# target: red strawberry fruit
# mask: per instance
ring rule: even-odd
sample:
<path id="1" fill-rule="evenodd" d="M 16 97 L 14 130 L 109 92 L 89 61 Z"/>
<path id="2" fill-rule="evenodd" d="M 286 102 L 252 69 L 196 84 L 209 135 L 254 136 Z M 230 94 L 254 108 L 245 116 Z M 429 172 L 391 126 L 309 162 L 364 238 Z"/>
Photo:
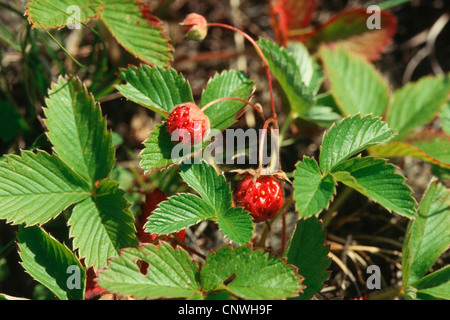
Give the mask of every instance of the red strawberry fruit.
<path id="1" fill-rule="evenodd" d="M 249 211 L 255 222 L 259 222 L 273 218 L 280 210 L 283 206 L 284 200 L 283 190 L 280 182 L 272 176 L 260 176 L 254 182 L 254 176 L 248 173 L 238 184 L 237 189 L 234 195 L 234 199 L 237 206 L 240 206 Z"/>
<path id="2" fill-rule="evenodd" d="M 141 243 L 150 243 L 156 240 L 158 235 L 146 232 L 145 225 L 149 217 L 156 208 L 158 204 L 168 199 L 167 198 L 166 194 L 157 188 L 152 192 L 146 193 L 145 198 L 145 202 L 142 208 L 142 214 L 138 216 L 137 224 L 138 238 Z M 183 243 L 185 239 L 185 230 L 182 230 L 175 234 L 178 239 Z"/>
<path id="3" fill-rule="evenodd" d="M 206 132 L 209 130 L 210 126 L 209 118 L 204 114 L 202 110 L 193 103 L 184 103 L 186 104 L 181 104 L 175 107 L 167 119 L 167 130 L 171 135 L 179 129 L 179 141 L 188 144 L 193 145 L 202 141 Z M 185 133 L 190 134 L 190 139 L 185 140 Z M 182 131 L 183 129 L 188 131 Z"/>

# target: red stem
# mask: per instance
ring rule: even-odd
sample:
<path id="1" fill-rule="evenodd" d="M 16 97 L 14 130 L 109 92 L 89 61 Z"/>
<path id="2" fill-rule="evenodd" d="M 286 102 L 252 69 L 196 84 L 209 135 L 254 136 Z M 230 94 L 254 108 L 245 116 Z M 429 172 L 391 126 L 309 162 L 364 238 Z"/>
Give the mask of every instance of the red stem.
<path id="1" fill-rule="evenodd" d="M 249 105 L 255 109 L 263 121 L 265 121 L 265 119 L 264 114 L 263 114 L 261 109 L 249 101 L 247 100 L 235 97 L 222 97 L 224 98 L 219 98 L 208 103 L 200 110 L 203 111 L 203 112 L 212 105 L 219 102 L 227 100 L 234 100 L 238 101 L 243 102 Z"/>
<path id="2" fill-rule="evenodd" d="M 231 30 L 239 33 L 245 37 L 255 48 L 261 59 L 262 59 L 263 65 L 266 71 L 266 75 L 268 80 L 269 89 L 271 101 L 272 116 L 275 121 L 274 127 L 278 129 L 277 116 L 275 109 L 275 106 L 273 94 L 273 88 L 270 71 L 268 63 L 261 49 L 255 40 L 250 36 L 246 33 L 232 26 L 220 23 L 208 23 L 208 27 L 219 27 Z"/>

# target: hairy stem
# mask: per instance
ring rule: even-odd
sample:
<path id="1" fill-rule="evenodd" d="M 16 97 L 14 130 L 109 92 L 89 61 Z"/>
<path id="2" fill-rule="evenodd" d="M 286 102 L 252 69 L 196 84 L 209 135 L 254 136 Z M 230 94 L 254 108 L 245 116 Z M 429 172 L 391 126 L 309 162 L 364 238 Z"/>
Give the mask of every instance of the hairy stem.
<path id="1" fill-rule="evenodd" d="M 261 49 L 255 40 L 250 36 L 246 33 L 232 26 L 220 23 L 208 23 L 208 27 L 219 27 L 234 31 L 239 33 L 245 37 L 254 47 L 261 59 L 266 72 L 268 82 L 271 101 L 272 116 L 275 120 L 276 124 L 274 126 L 278 129 L 277 117 L 274 100 L 273 93 L 273 86 L 269 66 L 267 60 L 264 55 Z"/>

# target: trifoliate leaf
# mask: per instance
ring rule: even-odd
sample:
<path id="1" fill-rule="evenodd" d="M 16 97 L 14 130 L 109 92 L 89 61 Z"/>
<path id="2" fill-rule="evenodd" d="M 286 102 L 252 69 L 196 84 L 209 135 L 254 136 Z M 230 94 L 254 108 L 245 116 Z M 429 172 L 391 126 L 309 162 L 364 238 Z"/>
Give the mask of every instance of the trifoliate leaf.
<path id="1" fill-rule="evenodd" d="M 249 241 L 253 232 L 253 226 L 251 217 L 248 212 L 239 208 L 232 207 L 231 190 L 223 175 L 216 172 L 213 166 L 208 165 L 204 160 L 201 164 L 183 165 L 181 168 L 181 176 L 186 183 L 200 195 L 200 197 L 192 194 L 181 194 L 171 197 L 166 201 L 162 202 L 149 218 L 146 228 L 150 233 L 165 234 L 176 232 L 198 223 L 204 220 L 216 220 L 223 232 L 229 239 L 238 243 L 245 243 Z"/>
<path id="2" fill-rule="evenodd" d="M 249 246 L 241 246 L 234 249 L 229 246 L 220 249 L 216 252 L 211 252 L 201 270 L 200 276 L 202 287 L 205 291 L 210 291 L 223 289 L 227 290 L 240 297 L 247 299 L 283 299 L 295 295 L 303 289 L 302 281 L 302 277 L 296 273 L 295 269 L 283 260 L 269 255 L 263 251 L 253 251 Z M 223 282 L 227 279 L 227 283 Z"/>

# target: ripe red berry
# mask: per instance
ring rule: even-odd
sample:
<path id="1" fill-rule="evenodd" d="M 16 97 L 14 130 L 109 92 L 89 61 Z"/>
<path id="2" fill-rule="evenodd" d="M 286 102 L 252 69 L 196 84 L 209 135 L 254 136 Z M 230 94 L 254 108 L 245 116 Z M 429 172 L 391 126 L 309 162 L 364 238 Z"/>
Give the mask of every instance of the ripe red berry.
<path id="1" fill-rule="evenodd" d="M 176 130 L 180 130 L 178 133 L 179 141 L 185 143 L 192 145 L 196 144 L 202 141 L 206 132 L 210 129 L 210 125 L 209 118 L 204 114 L 202 110 L 193 103 L 185 103 L 175 107 L 167 119 L 167 131 L 172 135 Z M 183 128 L 190 135 L 190 139 L 188 141 L 184 141 L 184 135 Z"/>
<path id="2" fill-rule="evenodd" d="M 283 189 L 279 181 L 272 176 L 259 176 L 254 183 L 254 176 L 248 173 L 238 184 L 234 197 L 235 202 L 237 206 L 240 206 L 249 211 L 255 222 L 260 222 L 266 220 L 271 219 L 279 212 L 283 205 L 284 201 Z"/>

